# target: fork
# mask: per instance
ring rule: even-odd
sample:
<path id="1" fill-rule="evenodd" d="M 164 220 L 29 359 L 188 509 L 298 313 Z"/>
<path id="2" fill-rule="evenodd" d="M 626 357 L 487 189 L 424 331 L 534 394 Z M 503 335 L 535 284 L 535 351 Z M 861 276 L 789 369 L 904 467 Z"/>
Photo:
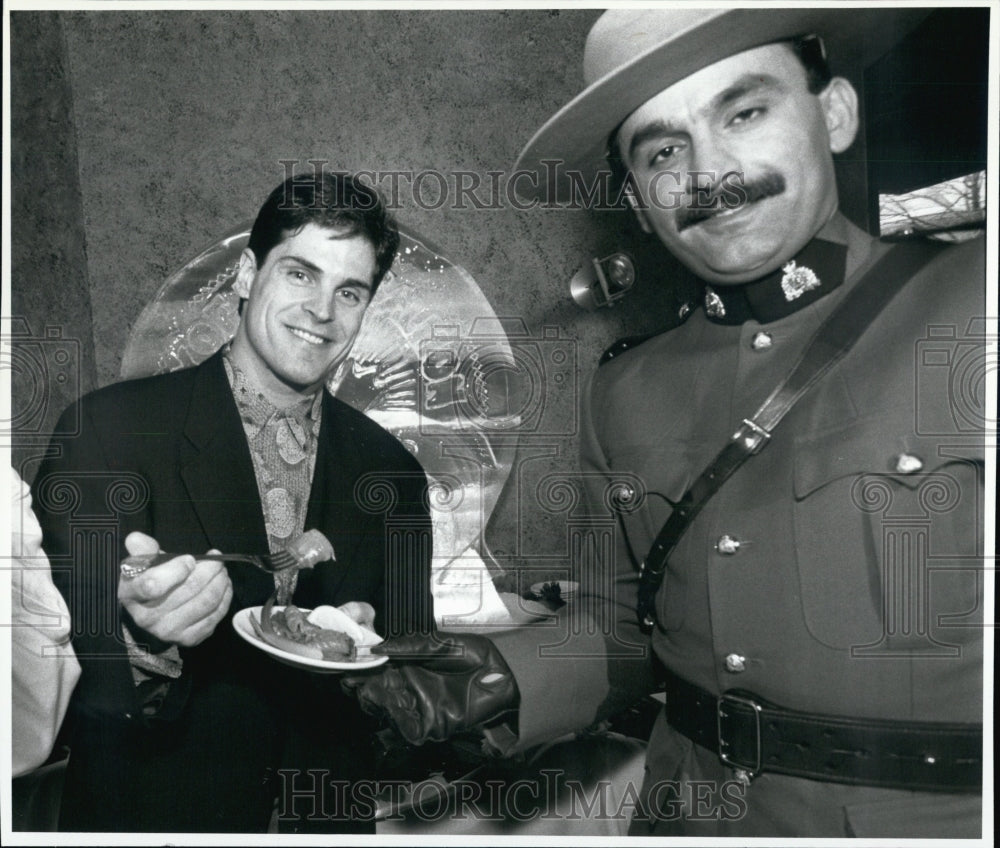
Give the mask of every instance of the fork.
<path id="1" fill-rule="evenodd" d="M 209 554 L 198 556 L 199 560 L 246 563 L 272 574 L 294 568 L 313 568 L 317 563 L 329 560 L 335 560 L 334 550 L 330 542 L 320 531 L 314 529 L 305 532 L 292 539 L 285 548 L 268 555 L 230 554 Z M 160 552 L 153 554 L 128 555 L 121 563 L 121 574 L 124 579 L 131 580 L 149 568 L 163 563 L 181 554 Z"/>

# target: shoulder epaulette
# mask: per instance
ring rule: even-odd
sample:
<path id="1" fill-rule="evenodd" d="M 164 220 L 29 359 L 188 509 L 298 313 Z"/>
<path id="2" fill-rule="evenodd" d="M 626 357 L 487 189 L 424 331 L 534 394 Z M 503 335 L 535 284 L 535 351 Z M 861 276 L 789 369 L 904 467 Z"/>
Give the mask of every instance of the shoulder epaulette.
<path id="1" fill-rule="evenodd" d="M 657 334 L 650 334 L 631 336 L 618 340 L 605 350 L 599 361 L 599 365 L 605 364 L 625 352 L 641 344 L 645 341 Z"/>
<path id="2" fill-rule="evenodd" d="M 648 334 L 625 337 L 615 342 L 605 350 L 599 361 L 599 365 L 603 365 L 624 353 L 640 345 L 649 339 L 661 334 L 658 332 Z M 685 301 L 678 309 L 678 326 L 686 321 L 697 305 L 697 301 Z"/>

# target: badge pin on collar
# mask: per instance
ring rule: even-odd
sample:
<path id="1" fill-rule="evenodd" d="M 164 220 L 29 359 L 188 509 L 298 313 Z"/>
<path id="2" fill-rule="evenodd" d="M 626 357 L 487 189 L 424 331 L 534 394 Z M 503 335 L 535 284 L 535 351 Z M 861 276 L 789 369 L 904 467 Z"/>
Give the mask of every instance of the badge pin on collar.
<path id="1" fill-rule="evenodd" d="M 781 281 L 781 287 L 786 301 L 790 302 L 796 299 L 806 292 L 818 288 L 822 283 L 813 270 L 805 266 L 798 266 L 793 259 L 782 267 L 783 275 Z"/>
<path id="2" fill-rule="evenodd" d="M 720 296 L 713 290 L 709 287 L 705 288 L 705 311 L 708 316 L 715 318 L 721 318 L 725 316 L 726 312 L 724 304 Z"/>

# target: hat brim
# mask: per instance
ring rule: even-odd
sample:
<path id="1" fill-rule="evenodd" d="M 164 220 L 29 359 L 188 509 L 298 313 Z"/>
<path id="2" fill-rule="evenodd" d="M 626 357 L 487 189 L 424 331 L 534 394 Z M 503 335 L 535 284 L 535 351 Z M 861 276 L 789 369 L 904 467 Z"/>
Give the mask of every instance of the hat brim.
<path id="1" fill-rule="evenodd" d="M 725 9 L 672 36 L 592 83 L 544 124 L 523 149 L 513 169 L 533 173 L 533 180 L 517 180 L 518 194 L 525 200 L 565 198 L 568 194 L 569 174 L 576 172 L 585 185 L 591 185 L 598 172 L 608 168 L 605 157 L 610 134 L 638 107 L 671 85 L 716 62 L 758 46 L 810 34 L 822 36 L 834 74 L 853 76 L 887 52 L 933 10 L 929 8 L 882 7 L 824 8 Z"/>

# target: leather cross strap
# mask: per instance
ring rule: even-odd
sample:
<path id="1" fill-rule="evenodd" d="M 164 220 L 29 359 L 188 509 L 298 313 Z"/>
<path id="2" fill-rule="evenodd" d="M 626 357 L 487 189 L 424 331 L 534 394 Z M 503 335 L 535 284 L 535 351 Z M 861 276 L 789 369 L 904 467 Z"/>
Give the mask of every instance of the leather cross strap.
<path id="1" fill-rule="evenodd" d="M 771 393 L 752 418 L 746 419 L 727 444 L 684 494 L 661 529 L 640 568 L 637 610 L 640 628 L 648 634 L 655 625 L 655 597 L 664 577 L 669 556 L 690 524 L 707 502 L 745 461 L 765 447 L 774 429 L 795 403 L 841 359 L 895 295 L 917 271 L 942 249 L 943 245 L 926 241 L 897 243 L 866 272 L 822 324 L 789 374 Z"/>
<path id="2" fill-rule="evenodd" d="M 743 690 L 730 690 L 719 697 L 668 672 L 666 712 L 667 723 L 694 742 L 719 756 L 726 765 L 743 771 L 748 779 L 767 772 L 837 783 L 927 791 L 978 792 L 982 790 L 983 742 L 981 725 L 844 717 L 783 709 Z"/>

